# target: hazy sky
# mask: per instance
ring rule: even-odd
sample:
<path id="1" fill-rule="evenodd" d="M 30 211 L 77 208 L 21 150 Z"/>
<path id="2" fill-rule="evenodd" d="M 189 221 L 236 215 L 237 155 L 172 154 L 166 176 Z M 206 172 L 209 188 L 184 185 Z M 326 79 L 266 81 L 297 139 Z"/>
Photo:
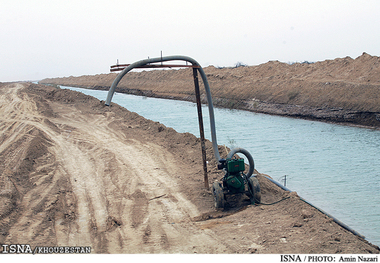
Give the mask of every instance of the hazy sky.
<path id="1" fill-rule="evenodd" d="M 185 0 L 103 0 L 0 0 L 0 81 L 35 80 L 51 77 L 90 75 L 109 72 L 109 66 L 115 64 L 118 58 L 120 63 L 130 63 L 150 57 L 159 57 L 161 50 L 164 55 L 184 55 L 192 57 L 205 67 L 209 65 L 222 66 L 232 66 L 239 61 L 249 65 L 257 65 L 272 60 L 278 60 L 283 62 L 298 61 L 319 61 L 349 56 L 355 58 L 365 52 L 375 56 L 380 56 L 380 0 L 374 0 L 252 0 Z"/>

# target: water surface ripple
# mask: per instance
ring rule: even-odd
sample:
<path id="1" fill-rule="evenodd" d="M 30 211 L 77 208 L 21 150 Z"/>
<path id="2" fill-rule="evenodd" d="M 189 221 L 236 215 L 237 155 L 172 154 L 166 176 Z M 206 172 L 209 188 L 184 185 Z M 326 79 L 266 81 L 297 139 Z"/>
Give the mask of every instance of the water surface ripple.
<path id="1" fill-rule="evenodd" d="M 373 244 L 380 246 L 380 131 L 376 130 L 325 123 L 242 111 L 215 108 L 216 127 L 218 144 L 230 147 L 238 146 L 247 149 L 255 159 L 255 167 L 259 172 L 267 174 L 282 183 L 286 174 L 286 186 L 316 206 L 329 213 L 361 234 Z M 115 93 L 112 101 L 153 121 L 157 121 L 180 132 L 190 132 L 199 137 L 199 133 L 196 104 L 189 102 L 151 98 Z M 108 92 L 75 88 L 70 88 L 95 97 L 104 101 Z M 211 140 L 207 106 L 203 106 L 203 112 L 206 138 Z"/>

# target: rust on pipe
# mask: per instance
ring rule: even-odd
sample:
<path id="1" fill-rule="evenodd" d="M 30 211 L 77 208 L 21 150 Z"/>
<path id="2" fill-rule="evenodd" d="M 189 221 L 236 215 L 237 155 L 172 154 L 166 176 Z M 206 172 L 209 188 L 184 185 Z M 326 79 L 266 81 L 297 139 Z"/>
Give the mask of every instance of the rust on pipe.
<path id="1" fill-rule="evenodd" d="M 144 65 L 136 67 L 134 68 L 176 68 L 180 67 L 185 68 L 199 68 L 199 66 L 195 65 L 186 65 L 168 64 L 158 64 L 160 65 L 154 64 L 147 64 L 149 65 Z M 110 70 L 111 72 L 120 71 L 124 70 L 124 69 L 130 65 L 131 64 L 117 64 L 119 65 L 114 65 L 110 66 Z"/>

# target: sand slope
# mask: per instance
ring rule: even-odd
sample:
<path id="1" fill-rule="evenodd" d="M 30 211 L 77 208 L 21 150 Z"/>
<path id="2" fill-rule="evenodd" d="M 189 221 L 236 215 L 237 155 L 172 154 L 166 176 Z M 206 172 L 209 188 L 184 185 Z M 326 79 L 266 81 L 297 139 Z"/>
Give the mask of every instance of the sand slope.
<path id="1" fill-rule="evenodd" d="M 258 112 L 281 115 L 375 127 L 380 127 L 380 58 L 364 53 L 356 59 L 348 57 L 312 63 L 298 63 L 290 64 L 272 61 L 256 66 L 232 68 L 218 68 L 211 66 L 204 68 L 210 85 L 214 104 L 222 107 L 243 109 Z M 136 72 L 129 72 L 120 82 L 116 91 L 147 96 L 172 98 L 195 101 L 194 88 L 191 69 L 183 69 L 179 70 L 159 70 Z M 48 83 L 108 90 L 117 73 L 88 76 L 58 78 L 41 80 L 44 83 Z"/>
<path id="2" fill-rule="evenodd" d="M 219 211 L 213 207 L 213 198 L 210 191 L 204 188 L 199 139 L 189 133 L 181 134 L 161 124 L 147 120 L 116 105 L 107 107 L 97 99 L 72 91 L 24 83 L 20 84 L 2 84 L 0 90 L 0 244 L 29 244 L 33 246 L 91 246 L 93 253 L 379 253 L 379 248 L 343 229 L 327 217 L 300 200 L 295 193 L 289 194 L 258 175 L 261 184 L 263 201 L 268 203 L 280 200 L 285 197 L 290 198 L 270 206 L 251 206 L 247 198 L 243 197 L 232 200 L 225 210 Z M 213 159 L 211 143 L 207 141 L 207 152 L 210 183 L 222 176 Z M 225 156 L 224 148 L 220 146 L 221 153 Z"/>

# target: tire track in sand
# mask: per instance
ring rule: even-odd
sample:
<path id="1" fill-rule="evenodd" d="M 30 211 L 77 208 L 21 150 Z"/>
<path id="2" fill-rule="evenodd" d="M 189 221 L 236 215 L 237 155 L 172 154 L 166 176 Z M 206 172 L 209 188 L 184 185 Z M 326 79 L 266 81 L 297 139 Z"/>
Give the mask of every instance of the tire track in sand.
<path id="1" fill-rule="evenodd" d="M 190 219 L 200 215 L 198 210 L 180 191 L 180 182 L 176 176 L 182 173 L 177 166 L 174 156 L 162 147 L 149 142 L 143 142 L 130 138 L 120 130 L 113 128 L 109 124 L 117 118 L 111 114 L 98 114 L 84 115 L 73 106 L 54 102 L 49 103 L 56 115 L 47 119 L 37 111 L 35 103 L 26 94 L 21 92 L 22 85 L 18 85 L 6 96 L 2 96 L 3 100 L 1 111 L 6 112 L 8 117 L 2 119 L 2 131 L 12 131 L 12 125 L 24 125 L 27 129 L 19 129 L 19 134 L 8 132 L 0 147 L 3 151 L 8 148 L 17 137 L 34 137 L 26 134 L 26 130 L 35 129 L 46 138 L 45 143 L 49 142 L 48 152 L 35 163 L 35 186 L 24 192 L 20 207 L 24 207 L 18 220 L 10 227 L 7 241 L 22 240 L 27 243 L 37 240 L 46 240 L 58 246 L 92 246 L 93 252 L 112 253 L 208 253 L 233 252 L 230 248 L 214 238 L 212 230 L 200 230 Z M 63 190 L 62 183 L 65 179 L 69 183 L 71 191 Z M 42 226 L 48 222 L 52 228 Z"/>

